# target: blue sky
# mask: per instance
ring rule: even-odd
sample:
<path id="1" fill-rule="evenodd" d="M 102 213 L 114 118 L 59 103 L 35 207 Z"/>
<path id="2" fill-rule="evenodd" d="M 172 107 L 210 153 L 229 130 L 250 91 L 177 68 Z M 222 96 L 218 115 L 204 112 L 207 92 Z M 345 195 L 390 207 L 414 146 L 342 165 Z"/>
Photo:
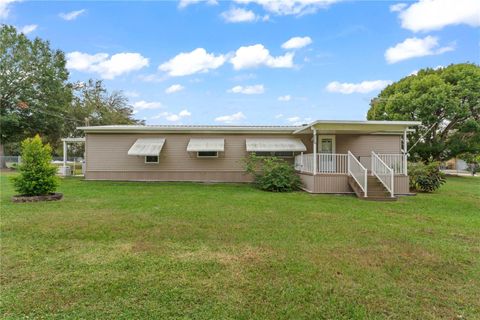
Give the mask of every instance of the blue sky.
<path id="1" fill-rule="evenodd" d="M 285 2 L 263 0 L 209 1 L 79 2 L 37 2 L 0 0 L 0 22 L 17 26 L 31 37 L 39 36 L 50 41 L 52 46 L 66 52 L 72 80 L 84 81 L 90 78 L 104 79 L 108 90 L 123 90 L 135 108 L 136 116 L 150 124 L 299 124 L 318 119 L 364 120 L 371 99 L 386 85 L 425 67 L 439 67 L 454 63 L 480 61 L 480 0 L 431 0 L 416 2 L 313 0 L 292 0 Z"/>

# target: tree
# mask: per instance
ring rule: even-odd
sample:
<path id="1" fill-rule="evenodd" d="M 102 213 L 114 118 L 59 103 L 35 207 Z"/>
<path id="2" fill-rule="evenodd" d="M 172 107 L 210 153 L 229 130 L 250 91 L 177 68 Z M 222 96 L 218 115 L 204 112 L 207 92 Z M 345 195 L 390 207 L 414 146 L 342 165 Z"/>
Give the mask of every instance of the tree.
<path id="1" fill-rule="evenodd" d="M 58 143 L 63 129 L 63 123 L 62 118 L 71 101 L 71 89 L 68 83 L 68 72 L 63 51 L 51 49 L 48 41 L 44 41 L 38 38 L 31 40 L 11 26 L 1 25 L 0 30 L 0 124 L 1 128 L 0 141 L 0 154 L 3 154 L 4 145 L 18 143 L 27 137 L 41 134 L 44 139 L 54 144 Z"/>
<path id="2" fill-rule="evenodd" d="M 438 160 L 445 160 L 463 153 L 479 154 L 480 150 L 480 67 L 474 64 L 464 63 L 466 64 L 454 64 L 444 68 L 433 69 L 429 68 L 421 70 L 415 75 L 411 75 L 385 88 L 378 96 L 371 101 L 367 117 L 370 120 L 408 120 L 421 121 L 422 123 L 410 137 L 410 146 L 419 141 L 411 152 L 412 158 L 425 161 Z"/>
<path id="3" fill-rule="evenodd" d="M 51 164 L 52 159 L 51 154 L 52 149 L 49 144 L 43 145 L 40 135 L 37 135 L 33 138 L 28 138 L 22 142 L 22 162 L 19 166 L 20 175 L 12 178 L 14 183 L 15 190 L 21 195 L 32 196 L 53 194 L 58 186 L 58 178 L 56 175 L 57 168 Z"/>
<path id="4" fill-rule="evenodd" d="M 110 93 L 105 88 L 102 81 L 90 79 L 87 83 L 79 82 L 73 84 L 73 97 L 71 105 L 68 110 L 67 121 L 64 134 L 66 136 L 77 136 L 84 133 L 78 130 L 77 126 L 88 124 L 89 125 L 110 125 L 115 124 L 120 125 L 139 124 L 143 124 L 144 121 L 133 118 L 133 108 L 129 105 L 128 100 L 121 92 L 117 91 Z"/>

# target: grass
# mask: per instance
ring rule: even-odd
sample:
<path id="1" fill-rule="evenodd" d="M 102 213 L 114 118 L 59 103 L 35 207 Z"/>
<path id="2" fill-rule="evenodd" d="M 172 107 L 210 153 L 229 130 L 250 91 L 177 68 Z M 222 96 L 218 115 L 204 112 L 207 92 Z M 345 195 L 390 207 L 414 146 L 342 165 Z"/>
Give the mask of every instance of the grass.
<path id="1" fill-rule="evenodd" d="M 367 202 L 348 196 L 311 195 L 304 193 L 279 194 L 262 192 L 247 185 L 224 184 L 96 182 L 73 179 L 63 179 L 60 189 L 66 198 L 59 202 L 16 204 L 10 202 L 13 191 L 5 173 L 1 177 L 1 317 L 5 319 L 31 318 L 54 319 L 77 318 L 122 319 L 142 318 L 249 319 L 480 319 L 480 179 L 451 177 L 438 193 L 405 197 L 394 203 Z"/>

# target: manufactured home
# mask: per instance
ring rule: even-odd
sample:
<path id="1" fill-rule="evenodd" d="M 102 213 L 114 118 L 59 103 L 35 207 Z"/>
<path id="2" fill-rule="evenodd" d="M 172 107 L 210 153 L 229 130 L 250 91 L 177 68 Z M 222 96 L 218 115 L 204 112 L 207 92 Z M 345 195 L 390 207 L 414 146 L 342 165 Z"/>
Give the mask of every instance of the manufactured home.
<path id="1" fill-rule="evenodd" d="M 85 180 L 163 181 L 240 182 L 249 182 L 253 178 L 245 172 L 243 160 L 250 153 L 265 156 L 274 155 L 291 163 L 302 180 L 304 190 L 311 193 L 355 193 L 361 197 L 391 197 L 409 192 L 407 169 L 407 136 L 409 129 L 420 123 L 407 121 L 321 121 L 299 126 L 208 126 L 186 125 L 121 125 L 80 127 L 85 133 L 85 155 L 86 159 Z"/>

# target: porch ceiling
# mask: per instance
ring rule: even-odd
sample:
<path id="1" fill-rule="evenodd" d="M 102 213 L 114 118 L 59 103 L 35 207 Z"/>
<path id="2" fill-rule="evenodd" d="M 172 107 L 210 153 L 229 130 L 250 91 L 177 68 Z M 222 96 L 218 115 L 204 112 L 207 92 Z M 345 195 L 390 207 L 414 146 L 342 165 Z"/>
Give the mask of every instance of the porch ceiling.
<path id="1" fill-rule="evenodd" d="M 317 133 L 322 134 L 375 134 L 373 133 L 382 134 L 400 134 L 410 127 L 419 125 L 421 122 L 411 121 L 316 121 L 295 131 L 294 134 L 306 134 L 311 133 L 313 129 L 316 129 Z"/>

